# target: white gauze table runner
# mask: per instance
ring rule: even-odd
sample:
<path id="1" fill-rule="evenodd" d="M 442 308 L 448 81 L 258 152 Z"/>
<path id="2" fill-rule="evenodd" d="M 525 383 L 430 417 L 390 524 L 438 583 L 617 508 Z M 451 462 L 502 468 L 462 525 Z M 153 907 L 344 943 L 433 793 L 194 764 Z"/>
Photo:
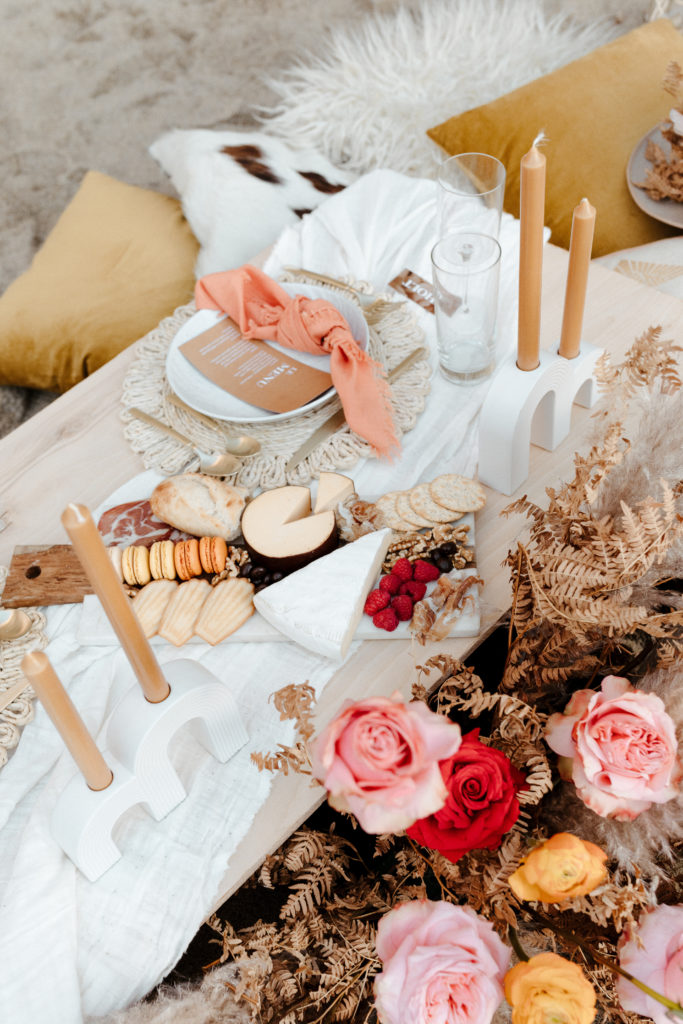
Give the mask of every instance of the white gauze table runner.
<path id="1" fill-rule="evenodd" d="M 161 663 L 184 656 L 200 661 L 234 693 L 250 736 L 247 746 L 223 766 L 181 732 L 174 743 L 174 762 L 190 796 L 162 822 L 156 822 L 139 807 L 121 819 L 114 836 L 124 856 L 95 883 L 87 882 L 52 839 L 48 820 L 57 797 L 74 772 L 74 764 L 40 705 L 12 758 L 0 773 L 0 1020 L 20 1024 L 72 1024 L 122 1008 L 146 994 L 176 963 L 215 902 L 220 881 L 230 859 L 269 792 L 272 777 L 257 771 L 248 758 L 252 750 L 269 750 L 292 739 L 291 723 L 281 723 L 267 697 L 284 684 L 309 680 L 319 694 L 339 665 L 290 644 L 232 644 L 226 648 L 161 649 Z M 378 170 L 362 178 L 281 236 L 265 268 L 274 276 L 283 265 L 301 266 L 336 276 L 349 274 L 382 290 L 405 266 L 430 280 L 429 252 L 434 241 L 435 183 Z M 474 473 L 477 459 L 475 418 L 488 385 L 458 389 L 435 374 L 427 406 L 415 429 L 404 437 L 401 459 L 390 465 L 372 459 L 358 464 L 353 473 L 359 494 L 374 495 L 449 471 Z M 133 679 L 120 649 L 79 647 L 76 637 L 81 605 L 48 609 L 48 654 L 91 732 L 102 740 L 105 719 Z M 516 332 L 516 266 L 518 223 L 504 214 L 501 233 L 502 257 L 497 358 L 513 348 Z M 414 306 L 431 348 L 435 347 L 435 317 Z"/>

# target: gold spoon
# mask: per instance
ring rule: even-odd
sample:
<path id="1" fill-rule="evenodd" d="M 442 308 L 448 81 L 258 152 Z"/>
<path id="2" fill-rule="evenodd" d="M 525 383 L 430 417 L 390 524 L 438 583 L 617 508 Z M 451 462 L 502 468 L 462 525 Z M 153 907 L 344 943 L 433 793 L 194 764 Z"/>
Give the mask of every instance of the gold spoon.
<path id="1" fill-rule="evenodd" d="M 248 435 L 241 435 L 233 438 L 223 438 L 221 443 L 228 452 L 241 457 L 246 457 L 256 454 L 261 448 L 261 442 L 255 437 Z M 188 406 L 183 400 L 173 393 L 169 393 L 166 398 L 179 409 L 190 413 L 197 419 L 212 429 L 216 429 L 216 423 L 210 418 Z"/>
<path id="2" fill-rule="evenodd" d="M 224 477 L 236 473 L 242 465 L 242 460 L 229 453 L 208 453 L 201 450 L 189 439 L 171 427 L 156 419 L 142 410 L 133 407 L 128 410 L 133 416 L 155 427 L 166 434 L 190 447 L 200 460 L 200 471 L 208 475 Z"/>

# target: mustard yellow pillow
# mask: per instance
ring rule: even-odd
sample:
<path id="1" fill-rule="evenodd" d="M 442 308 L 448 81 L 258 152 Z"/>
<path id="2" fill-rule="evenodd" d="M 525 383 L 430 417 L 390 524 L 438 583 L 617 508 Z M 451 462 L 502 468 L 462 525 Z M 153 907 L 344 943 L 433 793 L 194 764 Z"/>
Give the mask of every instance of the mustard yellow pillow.
<path id="1" fill-rule="evenodd" d="M 199 246 L 185 221 L 178 201 L 160 194 L 120 182 L 98 172 L 89 172 L 27 271 L 11 284 L 0 300 L 0 384 L 65 391 L 140 337 L 193 296 L 195 262 Z"/>
<path id="2" fill-rule="evenodd" d="M 457 116 L 429 130 L 427 134 L 450 154 L 474 151 L 495 155 L 507 169 L 505 210 L 519 216 L 519 160 L 542 130 L 549 140 L 543 149 L 547 158 L 546 223 L 551 229 L 551 242 L 568 248 L 573 208 L 585 195 L 597 209 L 594 256 L 654 241 L 677 232 L 642 212 L 630 196 L 626 182 L 626 167 L 631 152 L 642 136 L 666 117 L 672 102 L 661 86 L 668 63 L 674 59 L 683 65 L 683 37 L 668 20 L 662 19 L 639 27 L 589 54 L 494 101 Z"/>

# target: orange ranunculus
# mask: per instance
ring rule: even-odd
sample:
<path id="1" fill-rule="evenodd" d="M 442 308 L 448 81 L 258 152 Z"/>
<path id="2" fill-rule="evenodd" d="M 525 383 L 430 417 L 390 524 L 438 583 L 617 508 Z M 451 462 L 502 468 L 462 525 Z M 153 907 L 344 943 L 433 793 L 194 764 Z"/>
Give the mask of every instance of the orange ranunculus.
<path id="1" fill-rule="evenodd" d="M 532 850 L 519 867 L 507 880 L 517 897 L 524 900 L 537 900 L 549 903 L 559 902 L 589 893 L 605 880 L 607 874 L 605 866 L 607 855 L 597 846 L 570 833 L 558 833 Z"/>
<path id="2" fill-rule="evenodd" d="M 579 966 L 551 952 L 535 955 L 527 962 L 520 962 L 508 971 L 504 980 L 505 997 L 512 1008 L 512 1024 L 591 1024 L 595 1016 L 596 1002 L 594 989 Z"/>

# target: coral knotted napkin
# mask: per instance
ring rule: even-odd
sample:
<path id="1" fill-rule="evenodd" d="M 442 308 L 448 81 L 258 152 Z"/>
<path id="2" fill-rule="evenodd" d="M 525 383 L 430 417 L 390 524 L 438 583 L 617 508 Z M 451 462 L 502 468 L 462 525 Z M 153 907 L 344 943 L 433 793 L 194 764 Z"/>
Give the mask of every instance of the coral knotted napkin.
<path id="1" fill-rule="evenodd" d="M 204 276 L 196 283 L 195 298 L 197 307 L 224 311 L 235 321 L 246 338 L 276 341 L 283 346 L 314 354 L 326 353 L 330 354 L 330 375 L 341 400 L 347 421 L 352 430 L 370 443 L 379 455 L 389 456 L 400 447 L 394 428 L 390 389 L 381 366 L 359 347 L 341 313 L 328 301 L 301 296 L 291 297 L 277 283 L 255 267 L 246 265 L 236 269 Z"/>

